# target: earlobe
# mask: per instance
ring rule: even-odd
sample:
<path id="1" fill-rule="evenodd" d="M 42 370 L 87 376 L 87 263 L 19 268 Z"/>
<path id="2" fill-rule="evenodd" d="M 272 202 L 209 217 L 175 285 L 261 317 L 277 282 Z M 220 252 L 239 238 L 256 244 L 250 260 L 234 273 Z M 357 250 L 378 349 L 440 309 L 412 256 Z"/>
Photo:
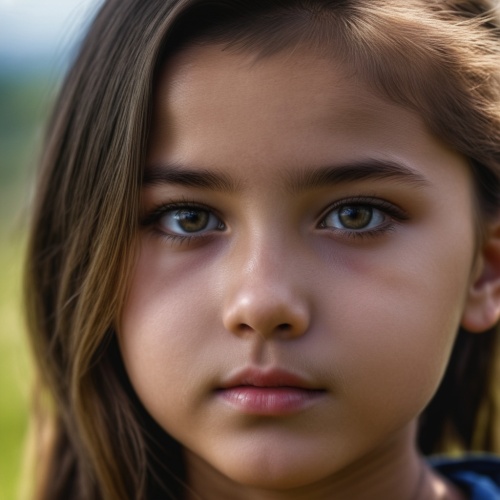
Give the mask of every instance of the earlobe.
<path id="1" fill-rule="evenodd" d="M 475 275 L 471 282 L 462 317 L 461 326 L 468 331 L 475 333 L 480 333 L 493 327 L 500 320 L 500 221 L 493 226 L 489 226 L 487 236 L 479 252 Z"/>

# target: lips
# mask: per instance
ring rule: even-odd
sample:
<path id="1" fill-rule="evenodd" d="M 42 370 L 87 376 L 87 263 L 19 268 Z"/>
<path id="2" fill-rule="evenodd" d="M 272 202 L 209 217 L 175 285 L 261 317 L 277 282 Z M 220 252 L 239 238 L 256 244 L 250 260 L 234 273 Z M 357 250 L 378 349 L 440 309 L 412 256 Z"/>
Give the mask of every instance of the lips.
<path id="1" fill-rule="evenodd" d="M 237 373 L 233 376 L 228 378 L 216 392 L 219 398 L 233 409 L 243 414 L 267 416 L 280 416 L 292 414 L 305 410 L 325 396 L 326 390 L 314 386 L 311 382 L 300 376 L 282 369 L 274 369 L 266 371 L 250 368 Z"/>

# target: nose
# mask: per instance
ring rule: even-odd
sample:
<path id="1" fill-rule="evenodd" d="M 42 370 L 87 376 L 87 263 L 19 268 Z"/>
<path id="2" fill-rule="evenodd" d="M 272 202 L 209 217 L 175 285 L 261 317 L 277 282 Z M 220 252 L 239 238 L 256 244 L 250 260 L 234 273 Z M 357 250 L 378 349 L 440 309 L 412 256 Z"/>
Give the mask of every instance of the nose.
<path id="1" fill-rule="evenodd" d="M 296 273 L 298 267 L 292 265 L 291 261 L 278 263 L 267 254 L 238 265 L 239 272 L 231 272 L 231 277 L 232 286 L 228 287 L 226 300 L 223 310 L 223 322 L 226 329 L 239 336 L 255 334 L 265 338 L 292 339 L 300 337 L 308 330 L 310 322 L 310 310 L 306 296 L 304 283 Z"/>

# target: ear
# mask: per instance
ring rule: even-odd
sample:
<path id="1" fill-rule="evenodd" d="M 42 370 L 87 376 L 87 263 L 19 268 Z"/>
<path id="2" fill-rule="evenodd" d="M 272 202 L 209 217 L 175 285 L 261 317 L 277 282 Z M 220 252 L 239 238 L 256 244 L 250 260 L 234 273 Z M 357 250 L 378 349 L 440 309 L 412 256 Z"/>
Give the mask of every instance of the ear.
<path id="1" fill-rule="evenodd" d="M 493 327 L 500 320 L 500 221 L 496 221 L 494 225 L 490 225 L 487 229 L 487 236 L 482 245 L 479 249 L 476 263 L 474 276 L 472 278 L 462 318 L 461 325 L 464 329 L 474 333 L 480 333 Z"/>

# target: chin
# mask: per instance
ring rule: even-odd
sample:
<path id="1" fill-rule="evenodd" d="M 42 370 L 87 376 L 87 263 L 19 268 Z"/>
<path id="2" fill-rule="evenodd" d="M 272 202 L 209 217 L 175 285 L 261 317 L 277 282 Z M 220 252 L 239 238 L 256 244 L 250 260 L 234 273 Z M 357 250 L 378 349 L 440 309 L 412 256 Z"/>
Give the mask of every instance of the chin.
<path id="1" fill-rule="evenodd" d="M 303 471 L 283 471 L 270 473 L 269 471 L 263 472 L 257 472 L 253 470 L 251 471 L 238 471 L 228 476 L 234 483 L 254 489 L 281 491 L 293 490 L 308 486 L 317 482 L 324 478 L 320 477 L 312 477 Z"/>
<path id="2" fill-rule="evenodd" d="M 216 464 L 217 470 L 232 481 L 240 485 L 255 489 L 283 491 L 305 487 L 318 482 L 332 474 L 332 466 L 327 470 L 325 465 L 329 461 L 317 462 L 312 462 L 299 451 L 293 457 L 285 456 L 280 457 L 272 456 L 266 456 L 256 459 L 246 456 L 242 451 L 241 460 L 233 460 L 220 464 Z"/>

